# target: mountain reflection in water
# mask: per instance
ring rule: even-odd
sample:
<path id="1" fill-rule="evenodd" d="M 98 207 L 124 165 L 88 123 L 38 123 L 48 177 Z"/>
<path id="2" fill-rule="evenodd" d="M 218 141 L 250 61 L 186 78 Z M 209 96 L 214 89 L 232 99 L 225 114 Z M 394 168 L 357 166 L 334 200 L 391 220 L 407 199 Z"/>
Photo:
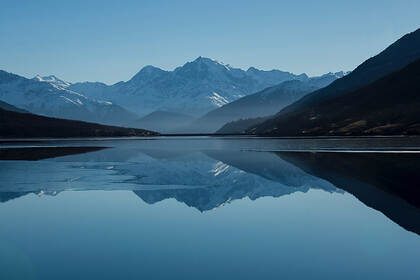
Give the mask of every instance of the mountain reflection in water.
<path id="1" fill-rule="evenodd" d="M 87 149 L 66 148 L 60 153 L 56 148 L 52 149 L 50 160 L 46 152 L 48 148 L 42 148 L 41 161 L 34 162 L 13 160 L 0 162 L 0 203 L 31 193 L 53 195 L 68 190 L 131 190 L 146 203 L 153 204 L 169 198 L 173 198 L 200 211 L 207 211 L 246 197 L 253 200 L 263 197 L 279 197 L 297 192 L 305 193 L 312 189 L 318 189 L 330 192 L 349 192 L 369 207 L 379 211 L 407 230 L 420 234 L 420 171 L 420 154 L 412 153 L 351 153 L 329 152 L 259 152 L 219 149 L 146 149 L 142 147 L 118 147 L 102 150 L 98 147 L 91 147 Z M 6 152 L 12 159 L 16 159 L 11 152 Z M 27 156 L 25 160 L 38 158 Z"/>

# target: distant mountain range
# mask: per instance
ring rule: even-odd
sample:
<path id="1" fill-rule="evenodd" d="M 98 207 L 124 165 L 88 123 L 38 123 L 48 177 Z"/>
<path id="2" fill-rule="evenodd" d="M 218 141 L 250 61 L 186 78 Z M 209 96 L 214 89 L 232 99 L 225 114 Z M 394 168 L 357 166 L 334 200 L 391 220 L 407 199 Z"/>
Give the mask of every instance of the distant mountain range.
<path id="1" fill-rule="evenodd" d="M 127 82 L 120 82 L 110 86 L 100 83 L 77 83 L 69 85 L 67 89 L 75 91 L 95 99 L 112 101 L 141 116 L 156 111 L 169 111 L 198 117 L 211 110 L 250 94 L 285 81 L 295 79 L 307 80 L 307 74 L 297 75 L 279 70 L 263 71 L 252 67 L 245 71 L 209 58 L 200 57 L 195 60 L 187 63 L 173 71 L 165 71 L 153 66 L 147 66 L 142 69 Z"/>
<path id="2" fill-rule="evenodd" d="M 348 74 L 344 72 L 338 72 L 336 73 L 330 73 L 317 77 L 291 80 L 283 82 L 275 86 L 267 88 L 261 91 L 241 98 L 209 112 L 188 126 L 186 130 L 192 132 L 199 132 L 214 133 L 226 123 L 242 119 L 271 116 L 276 113 L 286 106 L 296 101 L 305 95 L 311 92 L 326 86 L 337 79 Z M 223 131 L 226 133 L 231 133 L 234 131 Z"/>
<path id="3" fill-rule="evenodd" d="M 35 114 L 53 117 L 102 123 L 120 125 L 125 124 L 130 120 L 134 120 L 138 117 L 134 114 L 121 107 L 110 102 L 93 99 L 76 92 L 70 90 L 66 88 L 69 84 L 53 76 L 43 77 L 38 76 L 32 79 L 28 79 L 17 75 L 0 70 L 0 100 Z"/>
<path id="4" fill-rule="evenodd" d="M 263 135 L 292 136 L 311 135 L 371 135 L 420 134 L 420 117 L 418 111 L 420 103 L 420 90 L 419 86 L 420 72 L 420 28 L 414 32 L 407 34 L 380 53 L 364 62 L 348 75 L 326 87 L 311 93 L 280 111 L 275 117 L 248 129 L 248 133 Z"/>
<path id="5" fill-rule="evenodd" d="M 32 113 L 52 117 L 62 118 L 116 125 L 141 127 L 145 125 L 149 128 L 156 127 L 163 132 L 179 132 L 176 127 L 184 127 L 195 118 L 199 117 L 212 110 L 253 93 L 289 80 L 297 80 L 306 81 L 310 78 L 305 74 L 296 75 L 288 72 L 278 70 L 264 71 L 252 67 L 245 71 L 209 58 L 200 57 L 177 68 L 173 71 L 167 71 L 151 66 L 147 66 L 142 69 L 127 82 L 120 82 L 112 85 L 96 82 L 70 83 L 53 75 L 45 76 L 38 75 L 30 79 L 0 70 L 0 100 Z M 170 121 L 173 116 L 177 122 Z M 167 117 L 172 114 L 171 118 Z"/>
<path id="6" fill-rule="evenodd" d="M 29 79 L 0 70 L 0 101 L 6 102 L 0 108 L 23 113 L 28 112 L 44 116 L 147 129 L 167 133 L 239 133 L 280 136 L 359 135 L 420 134 L 420 120 L 417 116 L 418 66 L 416 60 L 420 59 L 420 28 L 400 39 L 376 56 L 369 59 L 351 72 L 328 73 L 319 77 L 309 77 L 305 74 L 298 75 L 278 70 L 264 71 L 252 67 L 245 71 L 209 58 L 200 57 L 169 72 L 152 66 L 146 66 L 128 81 L 109 85 L 97 82 L 69 83 L 52 75 L 43 77 L 39 76 Z"/>

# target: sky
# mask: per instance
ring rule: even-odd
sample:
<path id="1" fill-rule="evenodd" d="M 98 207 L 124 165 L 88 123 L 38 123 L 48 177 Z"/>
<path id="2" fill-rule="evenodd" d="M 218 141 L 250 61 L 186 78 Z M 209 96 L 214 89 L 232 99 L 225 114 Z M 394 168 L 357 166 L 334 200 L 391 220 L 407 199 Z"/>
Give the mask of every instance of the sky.
<path id="1" fill-rule="evenodd" d="M 245 70 L 252 66 L 265 70 L 278 69 L 299 74 L 304 72 L 311 76 L 343 70 L 351 70 L 368 58 L 376 54 L 403 35 L 420 27 L 420 0 L 321 1 L 241 0 L 188 1 L 184 0 L 124 1 L 32 1 L 16 1 L 2 1 L 0 11 L 0 69 L 28 77 L 53 74 L 69 82 L 88 81 L 101 81 L 109 84 L 128 80 L 144 66 L 152 65 L 169 71 L 200 56 L 209 57 Z"/>

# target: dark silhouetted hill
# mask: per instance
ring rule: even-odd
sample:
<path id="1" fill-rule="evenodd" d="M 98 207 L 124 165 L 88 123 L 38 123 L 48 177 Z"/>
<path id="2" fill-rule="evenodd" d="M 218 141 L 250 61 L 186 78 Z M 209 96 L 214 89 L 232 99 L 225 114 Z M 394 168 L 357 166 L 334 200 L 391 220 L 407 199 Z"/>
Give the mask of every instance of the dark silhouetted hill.
<path id="1" fill-rule="evenodd" d="M 45 137 L 107 137 L 130 136 L 146 136 L 159 135 L 157 133 L 141 129 L 126 128 L 113 126 L 109 126 L 79 121 L 51 118 L 32 114 L 9 111 L 0 108 L 0 137 L 5 138 L 22 138 Z"/>
<path id="2" fill-rule="evenodd" d="M 404 134 L 419 134 L 419 128 L 417 124 L 419 119 L 417 112 L 419 87 L 420 29 L 404 36 L 375 57 L 368 59 L 347 76 L 337 80 L 330 85 L 324 88 L 311 93 L 282 110 L 273 118 L 259 125 L 248 129 L 248 133 L 263 135 L 290 136 L 309 135 L 381 135 Z"/>

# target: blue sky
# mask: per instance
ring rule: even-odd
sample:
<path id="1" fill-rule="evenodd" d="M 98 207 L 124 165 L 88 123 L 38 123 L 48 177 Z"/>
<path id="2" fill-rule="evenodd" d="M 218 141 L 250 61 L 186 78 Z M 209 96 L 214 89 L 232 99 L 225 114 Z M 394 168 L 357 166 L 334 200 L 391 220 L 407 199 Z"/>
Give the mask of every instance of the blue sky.
<path id="1" fill-rule="evenodd" d="M 291 1 L 270 0 L 250 1 L 218 1 L 186 1 L 182 0 L 158 1 L 21 1 L 2 1 L 0 12 L 0 69 L 26 76 L 54 74 L 69 81 L 100 81 L 111 83 L 128 79 L 146 65 L 152 65 L 169 70 L 201 56 L 211 57 L 233 66 L 246 69 L 251 66 L 268 70 L 273 68 L 299 73 L 305 72 L 311 75 L 316 75 L 331 71 L 351 70 L 366 59 L 374 55 L 403 35 L 420 27 L 420 0 L 380 1 Z"/>

